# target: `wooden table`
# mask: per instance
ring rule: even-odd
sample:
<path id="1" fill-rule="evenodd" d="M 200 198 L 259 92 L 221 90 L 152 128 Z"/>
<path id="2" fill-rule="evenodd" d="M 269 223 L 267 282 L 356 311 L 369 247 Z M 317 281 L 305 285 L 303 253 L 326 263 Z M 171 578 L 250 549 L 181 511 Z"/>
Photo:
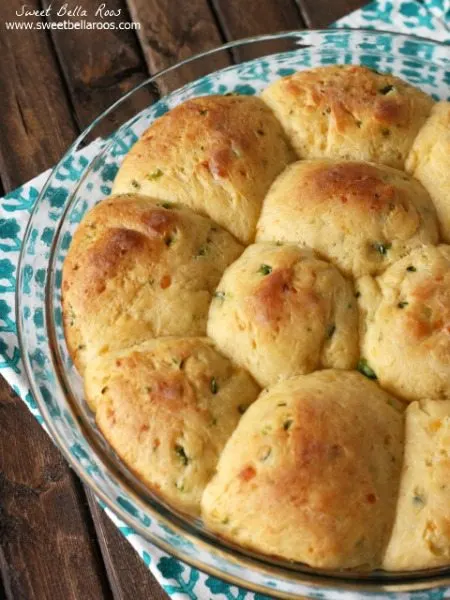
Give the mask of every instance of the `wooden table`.
<path id="1" fill-rule="evenodd" d="M 140 22 L 140 31 L 121 30 L 5 31 L 5 21 L 19 20 L 15 13 L 22 10 L 23 0 L 0 0 L 0 196 L 56 163 L 77 134 L 116 99 L 155 72 L 191 55 L 231 40 L 259 34 L 293 29 L 320 28 L 364 4 L 364 0 L 129 0 L 106 0 L 106 9 L 122 12 L 119 20 Z M 143 600 L 168 598 L 132 549 L 99 508 L 92 495 L 73 474 L 58 451 L 5 381 L 0 379 L 0 598 L 11 600 L 100 600 L 104 598 Z M 28 9 L 41 9 L 53 5 L 52 14 L 66 2 L 60 0 L 27 0 Z M 93 14 L 101 0 L 72 0 L 68 6 L 79 6 Z M 28 18 L 29 22 L 45 21 L 45 17 Z"/>

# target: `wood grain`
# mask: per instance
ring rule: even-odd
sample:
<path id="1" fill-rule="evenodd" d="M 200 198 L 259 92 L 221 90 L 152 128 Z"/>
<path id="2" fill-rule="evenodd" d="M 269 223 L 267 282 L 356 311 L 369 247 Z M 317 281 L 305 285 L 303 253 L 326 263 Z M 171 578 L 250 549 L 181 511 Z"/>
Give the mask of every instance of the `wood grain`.
<path id="1" fill-rule="evenodd" d="M 76 136 L 76 129 L 70 105 L 66 98 L 64 86 L 59 75 L 58 66 L 52 51 L 49 38 L 46 32 L 33 30 L 8 31 L 2 26 L 0 30 L 0 80 L 1 84 L 0 103 L 0 170 L 6 191 L 10 190 L 54 164 Z M 0 3 L 0 22 L 18 20 L 14 13 L 23 5 L 22 0 L 10 0 Z M 32 8 L 39 8 L 39 0 L 30 0 L 27 4 Z"/>
<path id="2" fill-rule="evenodd" d="M 86 17 L 76 17 L 70 18 L 63 14 L 58 17 L 61 7 L 67 4 L 65 0 L 43 0 L 44 8 L 52 6 L 50 22 L 69 20 L 73 23 L 85 20 L 94 23 L 107 23 L 109 27 L 113 25 L 115 29 L 92 30 L 88 29 L 52 30 L 51 34 L 67 87 L 78 126 L 82 130 L 115 101 L 148 77 L 148 71 L 134 31 L 119 29 L 119 25 L 132 21 L 127 9 L 124 0 L 108 0 L 106 9 L 120 15 L 116 17 L 105 16 L 103 20 L 98 12 L 99 2 L 95 0 L 77 0 L 76 5 L 87 13 Z M 104 125 L 96 130 L 97 135 L 108 135 L 127 119 L 133 116 L 156 98 L 147 89 L 143 89 L 129 100 L 124 107 L 114 112 Z"/>
<path id="3" fill-rule="evenodd" d="M 211 0 L 215 13 L 227 40 L 235 40 L 258 35 L 305 28 L 305 24 L 299 9 L 294 0 L 264 0 L 263 7 L 260 0 L 247 0 L 243 2 L 239 0 Z M 258 45 L 255 49 L 249 48 L 234 50 L 234 56 L 239 60 L 248 60 L 260 56 L 262 52 L 278 52 L 289 48 L 289 44 L 280 45 L 279 41 L 277 45 L 268 43 Z"/>
<path id="4" fill-rule="evenodd" d="M 132 551 L 129 544 L 99 506 L 92 493 L 88 492 L 88 497 L 90 509 L 93 516 L 101 550 L 106 566 L 111 586 L 113 590 L 115 600 L 129 600 L 132 591 L 133 600 L 168 600 L 168 596 L 150 573 L 136 552 Z"/>
<path id="5" fill-rule="evenodd" d="M 186 2 L 177 2 L 175 7 L 173 0 L 127 0 L 130 13 L 134 21 L 140 23 L 141 29 L 137 32 L 150 73 L 153 74 L 195 54 L 221 45 L 223 40 L 213 14 L 206 0 L 190 0 Z M 160 91 L 164 93 L 181 86 L 195 78 L 206 74 L 211 70 L 222 68 L 230 64 L 230 56 L 225 53 L 202 63 L 186 66 L 175 74 L 165 77 L 164 82 L 160 84 Z"/>
<path id="6" fill-rule="evenodd" d="M 325 0 L 296 0 L 300 9 L 305 22 L 309 29 L 325 28 L 338 19 L 360 8 L 369 2 L 366 0 L 339 0 L 335 1 Z"/>
<path id="7" fill-rule="evenodd" d="M 89 511 L 79 483 L 71 472 L 45 432 L 40 428 L 23 404 L 8 387 L 5 381 L 0 377 L 0 567 L 6 599 L 11 600 L 41 600 L 45 599 L 84 600 L 97 600 L 111 597 L 106 575 L 102 568 Z"/>

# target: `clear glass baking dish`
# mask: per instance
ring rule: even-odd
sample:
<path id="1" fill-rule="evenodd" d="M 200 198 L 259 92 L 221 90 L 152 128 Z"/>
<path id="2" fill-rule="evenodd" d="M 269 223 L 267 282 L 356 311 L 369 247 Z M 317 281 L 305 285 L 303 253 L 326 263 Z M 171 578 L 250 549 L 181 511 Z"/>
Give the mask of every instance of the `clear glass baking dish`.
<path id="1" fill-rule="evenodd" d="M 16 304 L 19 340 L 30 385 L 47 428 L 78 475 L 111 510 L 138 533 L 167 552 L 207 573 L 237 585 L 276 597 L 293 598 L 309 596 L 326 598 L 361 597 L 375 592 L 383 597 L 402 591 L 425 598 L 444 598 L 443 587 L 450 593 L 450 568 L 404 573 L 384 573 L 329 572 L 259 556 L 225 543 L 206 531 L 200 521 L 175 512 L 139 482 L 114 453 L 97 430 L 93 416 L 84 401 L 81 380 L 71 364 L 64 339 L 61 314 L 61 268 L 73 233 L 85 212 L 108 194 L 119 164 L 135 140 L 154 119 L 185 99 L 206 94 L 236 92 L 243 94 L 256 94 L 274 79 L 300 69 L 338 63 L 364 64 L 377 70 L 392 72 L 442 100 L 449 96 L 449 46 L 424 39 L 390 33 L 356 30 L 327 30 L 276 34 L 234 42 L 187 60 L 158 74 L 127 94 L 96 119 L 76 141 L 53 171 L 38 199 L 26 231 L 19 264 Z"/>

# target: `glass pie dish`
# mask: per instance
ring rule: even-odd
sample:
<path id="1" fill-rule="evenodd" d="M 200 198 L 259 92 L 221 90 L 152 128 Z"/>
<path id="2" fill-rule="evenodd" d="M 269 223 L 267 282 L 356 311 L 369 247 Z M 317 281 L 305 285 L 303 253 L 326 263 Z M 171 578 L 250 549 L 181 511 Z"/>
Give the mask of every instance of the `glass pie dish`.
<path id="1" fill-rule="evenodd" d="M 141 484 L 114 452 L 97 429 L 94 417 L 84 400 L 82 382 L 70 359 L 63 332 L 61 301 L 62 267 L 73 233 L 86 211 L 110 193 L 113 179 L 124 156 L 152 121 L 181 102 L 193 97 L 218 93 L 256 94 L 278 77 L 311 67 L 341 63 L 362 64 L 377 70 L 394 73 L 439 99 L 448 99 L 448 47 L 428 40 L 389 33 L 349 30 L 328 30 L 277 34 L 234 42 L 187 60 L 151 78 L 110 107 L 80 136 L 55 168 L 36 202 L 24 239 L 19 266 L 17 290 L 17 314 L 19 341 L 32 392 L 49 431 L 78 475 L 111 510 L 136 532 L 165 551 L 205 572 L 240 586 L 275 597 L 296 598 L 305 596 L 335 598 L 377 593 L 382 596 L 403 592 L 428 597 L 444 597 L 444 587 L 450 592 L 450 568 L 394 573 L 382 572 L 326 571 L 257 555 L 219 539 L 204 528 L 201 521 L 177 512 Z"/>

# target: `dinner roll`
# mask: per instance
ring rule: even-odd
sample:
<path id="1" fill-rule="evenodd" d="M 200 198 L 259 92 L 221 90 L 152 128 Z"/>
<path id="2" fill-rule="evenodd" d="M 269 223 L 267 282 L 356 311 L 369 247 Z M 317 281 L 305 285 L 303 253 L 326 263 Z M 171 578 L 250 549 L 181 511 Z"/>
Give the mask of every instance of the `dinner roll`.
<path id="1" fill-rule="evenodd" d="M 95 410 L 98 427 L 116 452 L 141 481 L 178 509 L 195 514 L 199 512 L 199 504 L 203 489 L 213 473 L 220 453 L 227 439 L 236 426 L 242 414 L 258 395 L 259 388 L 245 371 L 238 369 L 216 351 L 206 338 L 159 338 L 100 358 L 89 363 L 86 370 L 85 387 L 87 400 Z"/>
<path id="2" fill-rule="evenodd" d="M 382 272 L 388 265 L 405 255 L 410 249 L 425 243 L 438 243 L 438 228 L 436 214 L 430 197 L 420 183 L 399 170 L 372 163 L 324 160 L 299 161 L 291 166 L 275 181 L 265 200 L 257 229 L 257 241 L 276 240 L 295 242 L 309 246 L 339 266 L 345 274 L 357 276 Z"/>
<path id="3" fill-rule="evenodd" d="M 63 271 L 62 296 L 65 333 L 68 348 L 78 370 L 82 373 L 87 362 L 97 354 L 126 347 L 152 337 L 167 335 L 204 335 L 210 300 L 225 267 L 241 253 L 242 247 L 231 235 L 209 219 L 196 214 L 189 209 L 165 204 L 143 196 L 123 195 L 106 199 L 89 212 L 76 231 L 66 258 Z"/>
<path id="4" fill-rule="evenodd" d="M 431 115 L 420 131 L 414 142 L 406 163 L 406 169 L 422 182 L 429 192 L 436 207 L 441 229 L 443 241 L 450 242 L 450 102 L 442 102 L 435 105 L 432 110 Z"/>
<path id="5" fill-rule="evenodd" d="M 113 192 L 118 193 L 138 191 L 166 201 L 179 202 L 202 214 L 209 216 L 247 245 L 253 240 L 262 201 L 270 185 L 275 178 L 294 157 L 279 123 L 272 113 L 259 98 L 246 96 L 207 96 L 190 100 L 178 106 L 154 122 L 126 156 L 114 182 Z"/>
<path id="6" fill-rule="evenodd" d="M 303 71 L 277 81 L 264 90 L 261 97 L 272 109 L 282 124 L 299 158 L 319 158 L 323 157 L 370 161 L 402 168 L 415 137 L 428 116 L 433 104 L 432 98 L 417 88 L 392 75 L 378 73 L 366 67 L 353 65 L 339 65 L 320 67 Z"/>
<path id="7" fill-rule="evenodd" d="M 411 403 L 406 412 L 405 441 L 405 454 L 395 523 L 391 538 L 384 559 L 383 568 L 390 570 L 402 570 L 425 569 L 450 564 L 450 401 L 424 401 Z"/>
<path id="8" fill-rule="evenodd" d="M 351 368 L 355 366 L 358 358 L 358 310 L 353 287 L 334 266 L 316 256 L 312 251 L 290 244 L 261 243 L 249 246 L 237 261 L 226 270 L 214 296 L 209 313 L 207 332 L 221 351 L 250 372 L 261 386 L 271 385 L 280 379 L 326 367 Z"/>
<path id="9" fill-rule="evenodd" d="M 450 246 L 442 245 L 437 247 L 425 247 L 414 250 L 411 254 L 393 265 L 381 276 L 375 279 L 368 277 L 362 278 L 357 285 L 360 295 L 359 301 L 361 312 L 361 352 L 367 366 L 383 387 L 409 401 L 425 398 L 434 399 L 450 399 Z"/>
<path id="10" fill-rule="evenodd" d="M 338 569 L 356 567 L 366 569 L 378 566 L 393 524 L 402 456 L 403 426 L 401 413 L 390 405 L 390 397 L 375 384 L 356 372 L 327 370 L 285 380 L 264 392 L 247 411 L 227 443 L 218 463 L 216 474 L 206 488 L 202 500 L 202 514 L 207 525 L 221 536 L 250 549 L 289 560 L 300 561 L 314 567 Z"/>

